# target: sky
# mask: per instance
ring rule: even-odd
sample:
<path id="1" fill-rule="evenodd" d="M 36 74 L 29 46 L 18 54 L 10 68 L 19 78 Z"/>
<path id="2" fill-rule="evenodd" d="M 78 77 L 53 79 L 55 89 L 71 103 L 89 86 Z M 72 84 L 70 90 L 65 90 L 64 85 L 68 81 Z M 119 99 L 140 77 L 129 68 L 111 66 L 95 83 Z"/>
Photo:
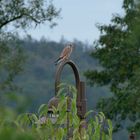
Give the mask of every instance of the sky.
<path id="1" fill-rule="evenodd" d="M 114 14 L 119 13 L 117 14 L 123 15 L 122 4 L 123 0 L 54 0 L 53 2 L 56 7 L 62 9 L 61 14 L 61 18 L 57 20 L 57 26 L 52 29 L 49 28 L 48 24 L 41 25 L 35 29 L 30 29 L 28 32 L 32 37 L 36 39 L 41 39 L 39 38 L 44 37 L 51 40 L 58 41 L 63 37 L 69 41 L 71 41 L 74 39 L 76 39 L 80 41 L 87 42 L 91 45 L 94 41 L 94 40 L 98 39 L 100 33 L 99 32 L 96 26 L 97 23 L 104 24 L 109 24 L 111 19 L 113 15 Z"/>

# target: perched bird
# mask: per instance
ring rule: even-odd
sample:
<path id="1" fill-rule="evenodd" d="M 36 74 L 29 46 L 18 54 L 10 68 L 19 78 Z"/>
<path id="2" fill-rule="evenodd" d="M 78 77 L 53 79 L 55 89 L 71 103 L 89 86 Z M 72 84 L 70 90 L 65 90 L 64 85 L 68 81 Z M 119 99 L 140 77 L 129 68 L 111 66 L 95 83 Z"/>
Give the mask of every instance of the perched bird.
<path id="1" fill-rule="evenodd" d="M 55 65 L 56 65 L 64 61 L 65 60 L 69 59 L 70 56 L 73 50 L 73 46 L 74 48 L 73 44 L 70 43 L 66 45 L 66 46 L 61 53 L 59 58 L 55 61 Z"/>

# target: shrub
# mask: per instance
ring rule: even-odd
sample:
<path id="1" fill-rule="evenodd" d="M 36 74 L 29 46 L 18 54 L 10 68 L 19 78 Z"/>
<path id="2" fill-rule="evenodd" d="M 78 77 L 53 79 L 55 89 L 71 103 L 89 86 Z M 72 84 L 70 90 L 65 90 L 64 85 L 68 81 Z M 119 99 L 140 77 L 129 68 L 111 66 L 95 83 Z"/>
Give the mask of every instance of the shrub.
<path id="1" fill-rule="evenodd" d="M 59 102 L 57 106 L 52 106 L 52 116 L 54 121 L 52 121 L 48 114 L 49 109 L 47 104 L 42 104 L 38 110 L 38 113 L 35 114 L 31 113 L 20 114 L 17 118 L 16 120 L 10 120 L 4 119 L 0 121 L 0 137 L 4 140 L 8 140 L 6 139 L 13 140 L 28 140 L 61 140 L 67 139 L 72 140 L 100 140 L 102 137 L 102 140 L 112 140 L 112 124 L 110 120 L 106 120 L 104 115 L 101 111 L 94 116 L 90 115 L 91 113 L 95 111 L 90 111 L 86 113 L 85 118 L 89 118 L 81 121 L 77 115 L 76 100 L 76 90 L 73 86 L 64 84 L 62 84 L 58 93 L 57 97 L 55 97 L 59 99 Z M 56 117 L 56 120 L 53 118 Z M 87 117 L 90 116 L 92 117 Z"/>

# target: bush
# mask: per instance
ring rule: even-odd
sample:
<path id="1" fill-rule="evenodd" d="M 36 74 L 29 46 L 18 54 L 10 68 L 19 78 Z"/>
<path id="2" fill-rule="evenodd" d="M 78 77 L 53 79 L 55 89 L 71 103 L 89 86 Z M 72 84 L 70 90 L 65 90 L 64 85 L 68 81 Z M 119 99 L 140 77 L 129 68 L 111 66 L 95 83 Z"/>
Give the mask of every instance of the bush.
<path id="1" fill-rule="evenodd" d="M 69 85 L 63 84 L 60 89 L 56 98 L 60 101 L 59 102 L 57 106 L 52 106 L 52 112 L 51 116 L 53 117 L 53 122 L 51 119 L 48 113 L 49 110 L 48 105 L 45 104 L 41 105 L 36 114 L 30 113 L 20 114 L 14 121 L 14 117 L 11 117 L 11 119 L 7 119 L 11 116 L 0 119 L 0 136 L 2 140 L 28 140 L 61 140 L 66 139 L 69 137 L 70 140 L 90 140 L 88 139 L 96 140 L 100 140 L 101 136 L 103 140 L 112 140 L 112 124 L 110 120 L 106 120 L 104 114 L 101 112 L 97 113 L 94 117 L 88 117 L 89 119 L 84 120 L 80 120 L 78 116 L 77 117 L 76 98 L 76 90 L 73 86 Z M 90 111 L 86 113 L 85 118 L 87 118 L 87 116 L 93 116 L 88 114 L 90 114 L 95 111 Z M 69 94 L 66 93 L 68 92 Z M 57 119 L 54 118 L 56 117 Z"/>

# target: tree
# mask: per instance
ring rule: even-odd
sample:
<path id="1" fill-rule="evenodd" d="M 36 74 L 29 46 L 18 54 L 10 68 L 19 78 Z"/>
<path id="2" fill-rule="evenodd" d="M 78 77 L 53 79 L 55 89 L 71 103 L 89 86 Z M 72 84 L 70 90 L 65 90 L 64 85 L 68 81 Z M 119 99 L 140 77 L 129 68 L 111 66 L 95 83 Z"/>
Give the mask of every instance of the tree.
<path id="1" fill-rule="evenodd" d="M 22 66 L 24 62 L 26 57 L 20 46 L 21 42 L 18 36 L 19 36 L 17 29 L 22 29 L 26 31 L 29 27 L 37 26 L 38 25 L 46 22 L 47 21 L 49 22 L 51 27 L 57 24 L 53 21 L 58 17 L 59 17 L 60 10 L 57 10 L 52 3 L 46 0 L 10 0 L 6 1 L 4 0 L 0 0 L 0 78 L 0 95 L 1 102 L 3 99 L 2 93 L 10 91 L 14 88 L 15 89 L 13 85 L 13 80 L 16 75 L 22 70 Z M 9 28 L 12 29 L 12 32 L 9 31 Z"/>
<path id="2" fill-rule="evenodd" d="M 110 90 L 113 94 L 113 96 L 107 99 L 103 99 L 99 102 L 97 107 L 101 109 L 110 118 L 115 120 L 116 124 L 116 128 L 123 127 L 122 123 L 122 122 L 126 121 L 132 125 L 123 126 L 126 127 L 132 127 L 135 131 L 140 132 L 140 99 L 140 77 L 139 79 L 140 73 L 140 6 L 139 1 L 131 0 L 124 0 L 123 4 L 123 8 L 126 14 L 122 17 L 120 15 L 116 15 L 111 19 L 112 23 L 108 25 L 97 25 L 101 33 L 99 40 L 95 42 L 95 51 L 91 55 L 99 60 L 99 61 L 102 66 L 102 71 L 92 70 L 88 70 L 85 74 L 91 86 L 92 85 L 109 85 Z"/>
<path id="3" fill-rule="evenodd" d="M 22 0 L 12 0 L 8 1 L 2 0 L 0 2 L 0 30 L 1 30 L 6 27 L 10 24 L 11 24 L 17 28 L 23 28 L 25 29 L 33 24 L 37 25 L 45 22 L 46 21 L 53 22 L 54 25 L 53 19 L 59 16 L 60 10 L 56 10 L 56 9 L 53 4 L 45 0 L 28 0 L 30 1 Z"/>

